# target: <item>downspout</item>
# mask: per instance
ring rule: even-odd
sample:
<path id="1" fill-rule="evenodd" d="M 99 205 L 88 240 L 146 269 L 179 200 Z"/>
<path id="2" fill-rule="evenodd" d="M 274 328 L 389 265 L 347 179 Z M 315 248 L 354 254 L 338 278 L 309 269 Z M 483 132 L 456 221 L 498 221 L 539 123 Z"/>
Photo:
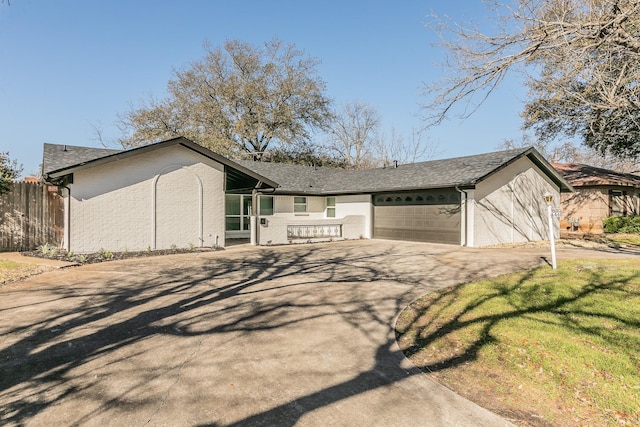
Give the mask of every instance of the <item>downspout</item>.
<path id="1" fill-rule="evenodd" d="M 460 189 L 457 185 L 455 188 L 461 195 L 464 195 L 463 199 L 464 210 L 462 218 L 463 222 L 464 220 L 463 233 L 463 237 L 464 243 L 463 241 L 462 246 L 467 246 L 467 241 L 468 241 L 467 237 L 468 231 L 468 224 L 467 211 L 468 193 L 464 190 Z"/>

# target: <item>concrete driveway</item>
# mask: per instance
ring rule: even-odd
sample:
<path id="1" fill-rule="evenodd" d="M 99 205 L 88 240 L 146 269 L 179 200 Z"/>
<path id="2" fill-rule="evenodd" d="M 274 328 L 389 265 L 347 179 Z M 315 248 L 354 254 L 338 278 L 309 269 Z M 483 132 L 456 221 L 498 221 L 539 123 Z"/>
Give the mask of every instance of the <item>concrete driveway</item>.
<path id="1" fill-rule="evenodd" d="M 428 379 L 408 363 L 396 345 L 393 330 L 396 315 L 413 299 L 438 288 L 541 264 L 546 249 L 469 249 L 453 246 L 381 241 L 359 241 L 324 244 L 259 248 L 244 246 L 217 252 L 180 255 L 112 262 L 55 271 L 0 288 L 0 425 L 48 425 L 207 426 L 252 425 L 303 426 L 506 425 L 505 421 Z M 596 257 L 618 256 L 604 251 L 558 250 L 558 260 L 579 256 Z"/>

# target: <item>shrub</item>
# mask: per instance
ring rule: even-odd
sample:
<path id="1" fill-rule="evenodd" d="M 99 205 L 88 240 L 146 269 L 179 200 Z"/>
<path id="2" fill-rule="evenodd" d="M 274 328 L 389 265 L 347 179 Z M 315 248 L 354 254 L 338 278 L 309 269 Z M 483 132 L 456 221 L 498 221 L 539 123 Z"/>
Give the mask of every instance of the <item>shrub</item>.
<path id="1" fill-rule="evenodd" d="M 603 220 L 604 228 L 605 233 L 615 233 L 636 234 L 640 234 L 640 216 L 620 216 L 618 217 L 610 217 Z"/>
<path id="2" fill-rule="evenodd" d="M 44 257 L 50 257 L 48 258 L 54 257 L 56 256 L 58 252 L 58 248 L 52 245 L 45 243 L 45 244 L 39 247 L 38 250 Z"/>

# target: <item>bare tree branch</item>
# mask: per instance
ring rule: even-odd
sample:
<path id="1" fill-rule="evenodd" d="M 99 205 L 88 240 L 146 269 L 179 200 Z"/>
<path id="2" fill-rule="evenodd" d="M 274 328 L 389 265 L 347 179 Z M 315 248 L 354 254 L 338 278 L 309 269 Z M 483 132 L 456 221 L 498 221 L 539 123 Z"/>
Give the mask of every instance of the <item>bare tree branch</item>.
<path id="1" fill-rule="evenodd" d="M 354 102 L 345 104 L 340 112 L 338 112 L 329 127 L 329 143 L 327 148 L 346 164 L 354 168 L 364 168 L 370 166 L 372 144 L 379 129 L 380 121 L 380 116 L 376 109 L 363 103 Z"/>
<path id="2" fill-rule="evenodd" d="M 632 157 L 640 154 L 640 17 L 640 3 L 634 0 L 517 0 L 513 6 L 487 0 L 488 11 L 493 15 L 494 32 L 489 33 L 471 25 L 460 24 L 436 16 L 437 30 L 441 36 L 441 44 L 448 54 L 444 79 L 425 88 L 428 101 L 424 106 L 426 125 L 431 126 L 441 123 L 455 104 L 466 103 L 465 117 L 473 113 L 506 77 L 508 73 L 518 71 L 524 73 L 530 93 L 523 115 L 525 128 L 532 128 L 540 139 L 553 139 L 562 135 L 581 138 L 587 145 L 601 151 Z"/>
<path id="3" fill-rule="evenodd" d="M 389 136 L 381 132 L 376 139 L 373 148 L 373 162 L 378 166 L 382 167 L 391 165 L 395 161 L 403 164 L 429 160 L 434 158 L 438 154 L 438 148 L 436 144 L 430 143 L 423 140 L 424 133 L 419 131 L 413 130 L 408 142 L 402 134 L 398 132 L 392 127 Z"/>

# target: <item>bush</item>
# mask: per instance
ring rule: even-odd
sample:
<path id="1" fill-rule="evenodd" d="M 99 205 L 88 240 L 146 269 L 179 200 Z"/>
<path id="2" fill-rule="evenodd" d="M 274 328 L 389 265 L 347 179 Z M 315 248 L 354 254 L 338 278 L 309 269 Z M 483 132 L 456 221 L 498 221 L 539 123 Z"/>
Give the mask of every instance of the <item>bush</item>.
<path id="1" fill-rule="evenodd" d="M 603 221 L 604 225 L 604 229 L 605 233 L 615 233 L 636 234 L 640 234 L 640 216 L 621 216 L 619 217 L 611 217 L 607 218 Z"/>

